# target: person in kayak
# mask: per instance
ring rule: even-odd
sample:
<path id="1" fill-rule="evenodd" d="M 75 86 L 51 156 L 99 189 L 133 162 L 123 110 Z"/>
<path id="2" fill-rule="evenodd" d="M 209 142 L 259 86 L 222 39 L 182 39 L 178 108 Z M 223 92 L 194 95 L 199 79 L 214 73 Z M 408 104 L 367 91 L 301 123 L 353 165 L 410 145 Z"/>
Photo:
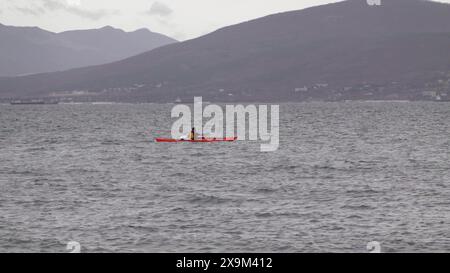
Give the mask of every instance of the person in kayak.
<path id="1" fill-rule="evenodd" d="M 197 139 L 197 135 L 195 131 L 195 128 L 192 128 L 191 133 L 189 135 L 189 139 L 193 141 Z"/>

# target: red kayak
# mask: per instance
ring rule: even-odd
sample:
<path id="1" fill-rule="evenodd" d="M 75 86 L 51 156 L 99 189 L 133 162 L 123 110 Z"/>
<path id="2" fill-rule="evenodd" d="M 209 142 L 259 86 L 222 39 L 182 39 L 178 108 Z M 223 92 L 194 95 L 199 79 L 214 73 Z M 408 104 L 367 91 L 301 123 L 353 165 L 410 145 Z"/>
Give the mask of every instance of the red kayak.
<path id="1" fill-rule="evenodd" d="M 155 141 L 159 143 L 178 143 L 183 142 L 198 143 L 202 143 L 221 142 L 232 142 L 237 141 L 238 138 L 236 137 L 232 138 L 205 138 L 194 140 L 184 140 L 170 139 L 160 138 L 156 138 Z"/>

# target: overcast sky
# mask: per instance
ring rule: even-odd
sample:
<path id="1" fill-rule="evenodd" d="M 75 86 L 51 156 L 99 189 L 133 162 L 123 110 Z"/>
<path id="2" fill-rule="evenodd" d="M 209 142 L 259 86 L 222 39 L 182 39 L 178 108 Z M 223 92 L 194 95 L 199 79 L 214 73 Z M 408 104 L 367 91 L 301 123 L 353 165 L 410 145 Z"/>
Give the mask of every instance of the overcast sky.
<path id="1" fill-rule="evenodd" d="M 48 30 L 57 32 L 75 29 L 97 28 L 109 25 L 129 31 L 141 28 L 145 28 L 168 35 L 180 40 L 192 38 L 208 33 L 218 28 L 260 17 L 265 15 L 333 2 L 337 2 L 340 0 L 0 0 L 0 23 L 9 25 L 24 26 L 38 26 Z"/>
<path id="2" fill-rule="evenodd" d="M 57 32 L 74 29 L 98 28 L 103 26 L 109 25 L 129 31 L 145 27 L 153 31 L 163 33 L 181 40 L 192 38 L 205 34 L 221 27 L 260 17 L 266 15 L 279 12 L 299 9 L 320 4 L 339 1 L 325 0 L 0 0 L 0 23 L 9 25 L 26 26 L 38 26 L 45 29 Z"/>

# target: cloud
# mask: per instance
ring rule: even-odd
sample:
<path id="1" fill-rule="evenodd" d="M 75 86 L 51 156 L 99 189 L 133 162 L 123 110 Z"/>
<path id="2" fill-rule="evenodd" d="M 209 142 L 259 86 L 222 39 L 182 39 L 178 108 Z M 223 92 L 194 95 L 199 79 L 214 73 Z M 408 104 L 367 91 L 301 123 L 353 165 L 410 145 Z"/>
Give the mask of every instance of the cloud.
<path id="1" fill-rule="evenodd" d="M 16 10 L 21 13 L 27 15 L 38 16 L 46 12 L 45 11 L 45 10 L 39 7 L 30 8 L 26 7 L 15 7 Z"/>
<path id="2" fill-rule="evenodd" d="M 146 13 L 150 15 L 157 15 L 163 17 L 165 17 L 171 15 L 173 12 L 173 10 L 169 7 L 166 5 L 160 2 L 154 2 L 151 7 Z"/>
<path id="3" fill-rule="evenodd" d="M 80 5 L 74 5 L 73 2 L 67 2 L 63 2 L 55 0 L 42 0 L 44 8 L 51 11 L 64 11 L 80 17 L 96 21 L 102 18 L 112 14 L 117 14 L 119 11 L 103 10 L 105 9 L 97 10 L 88 10 L 80 7 Z"/>
<path id="4" fill-rule="evenodd" d="M 71 6 L 80 6 L 81 4 L 81 0 L 66 0 L 67 4 Z"/>

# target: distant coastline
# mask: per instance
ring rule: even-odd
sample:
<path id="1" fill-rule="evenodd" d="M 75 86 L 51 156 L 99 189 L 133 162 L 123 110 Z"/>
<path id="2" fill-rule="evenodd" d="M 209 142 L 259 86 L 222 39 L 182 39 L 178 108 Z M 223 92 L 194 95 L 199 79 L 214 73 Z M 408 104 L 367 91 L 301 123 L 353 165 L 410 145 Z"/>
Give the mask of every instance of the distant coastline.
<path id="1" fill-rule="evenodd" d="M 10 101 L 10 105 L 54 105 L 59 104 L 59 101 L 55 101 L 37 100 L 12 100 L 14 101 Z"/>

